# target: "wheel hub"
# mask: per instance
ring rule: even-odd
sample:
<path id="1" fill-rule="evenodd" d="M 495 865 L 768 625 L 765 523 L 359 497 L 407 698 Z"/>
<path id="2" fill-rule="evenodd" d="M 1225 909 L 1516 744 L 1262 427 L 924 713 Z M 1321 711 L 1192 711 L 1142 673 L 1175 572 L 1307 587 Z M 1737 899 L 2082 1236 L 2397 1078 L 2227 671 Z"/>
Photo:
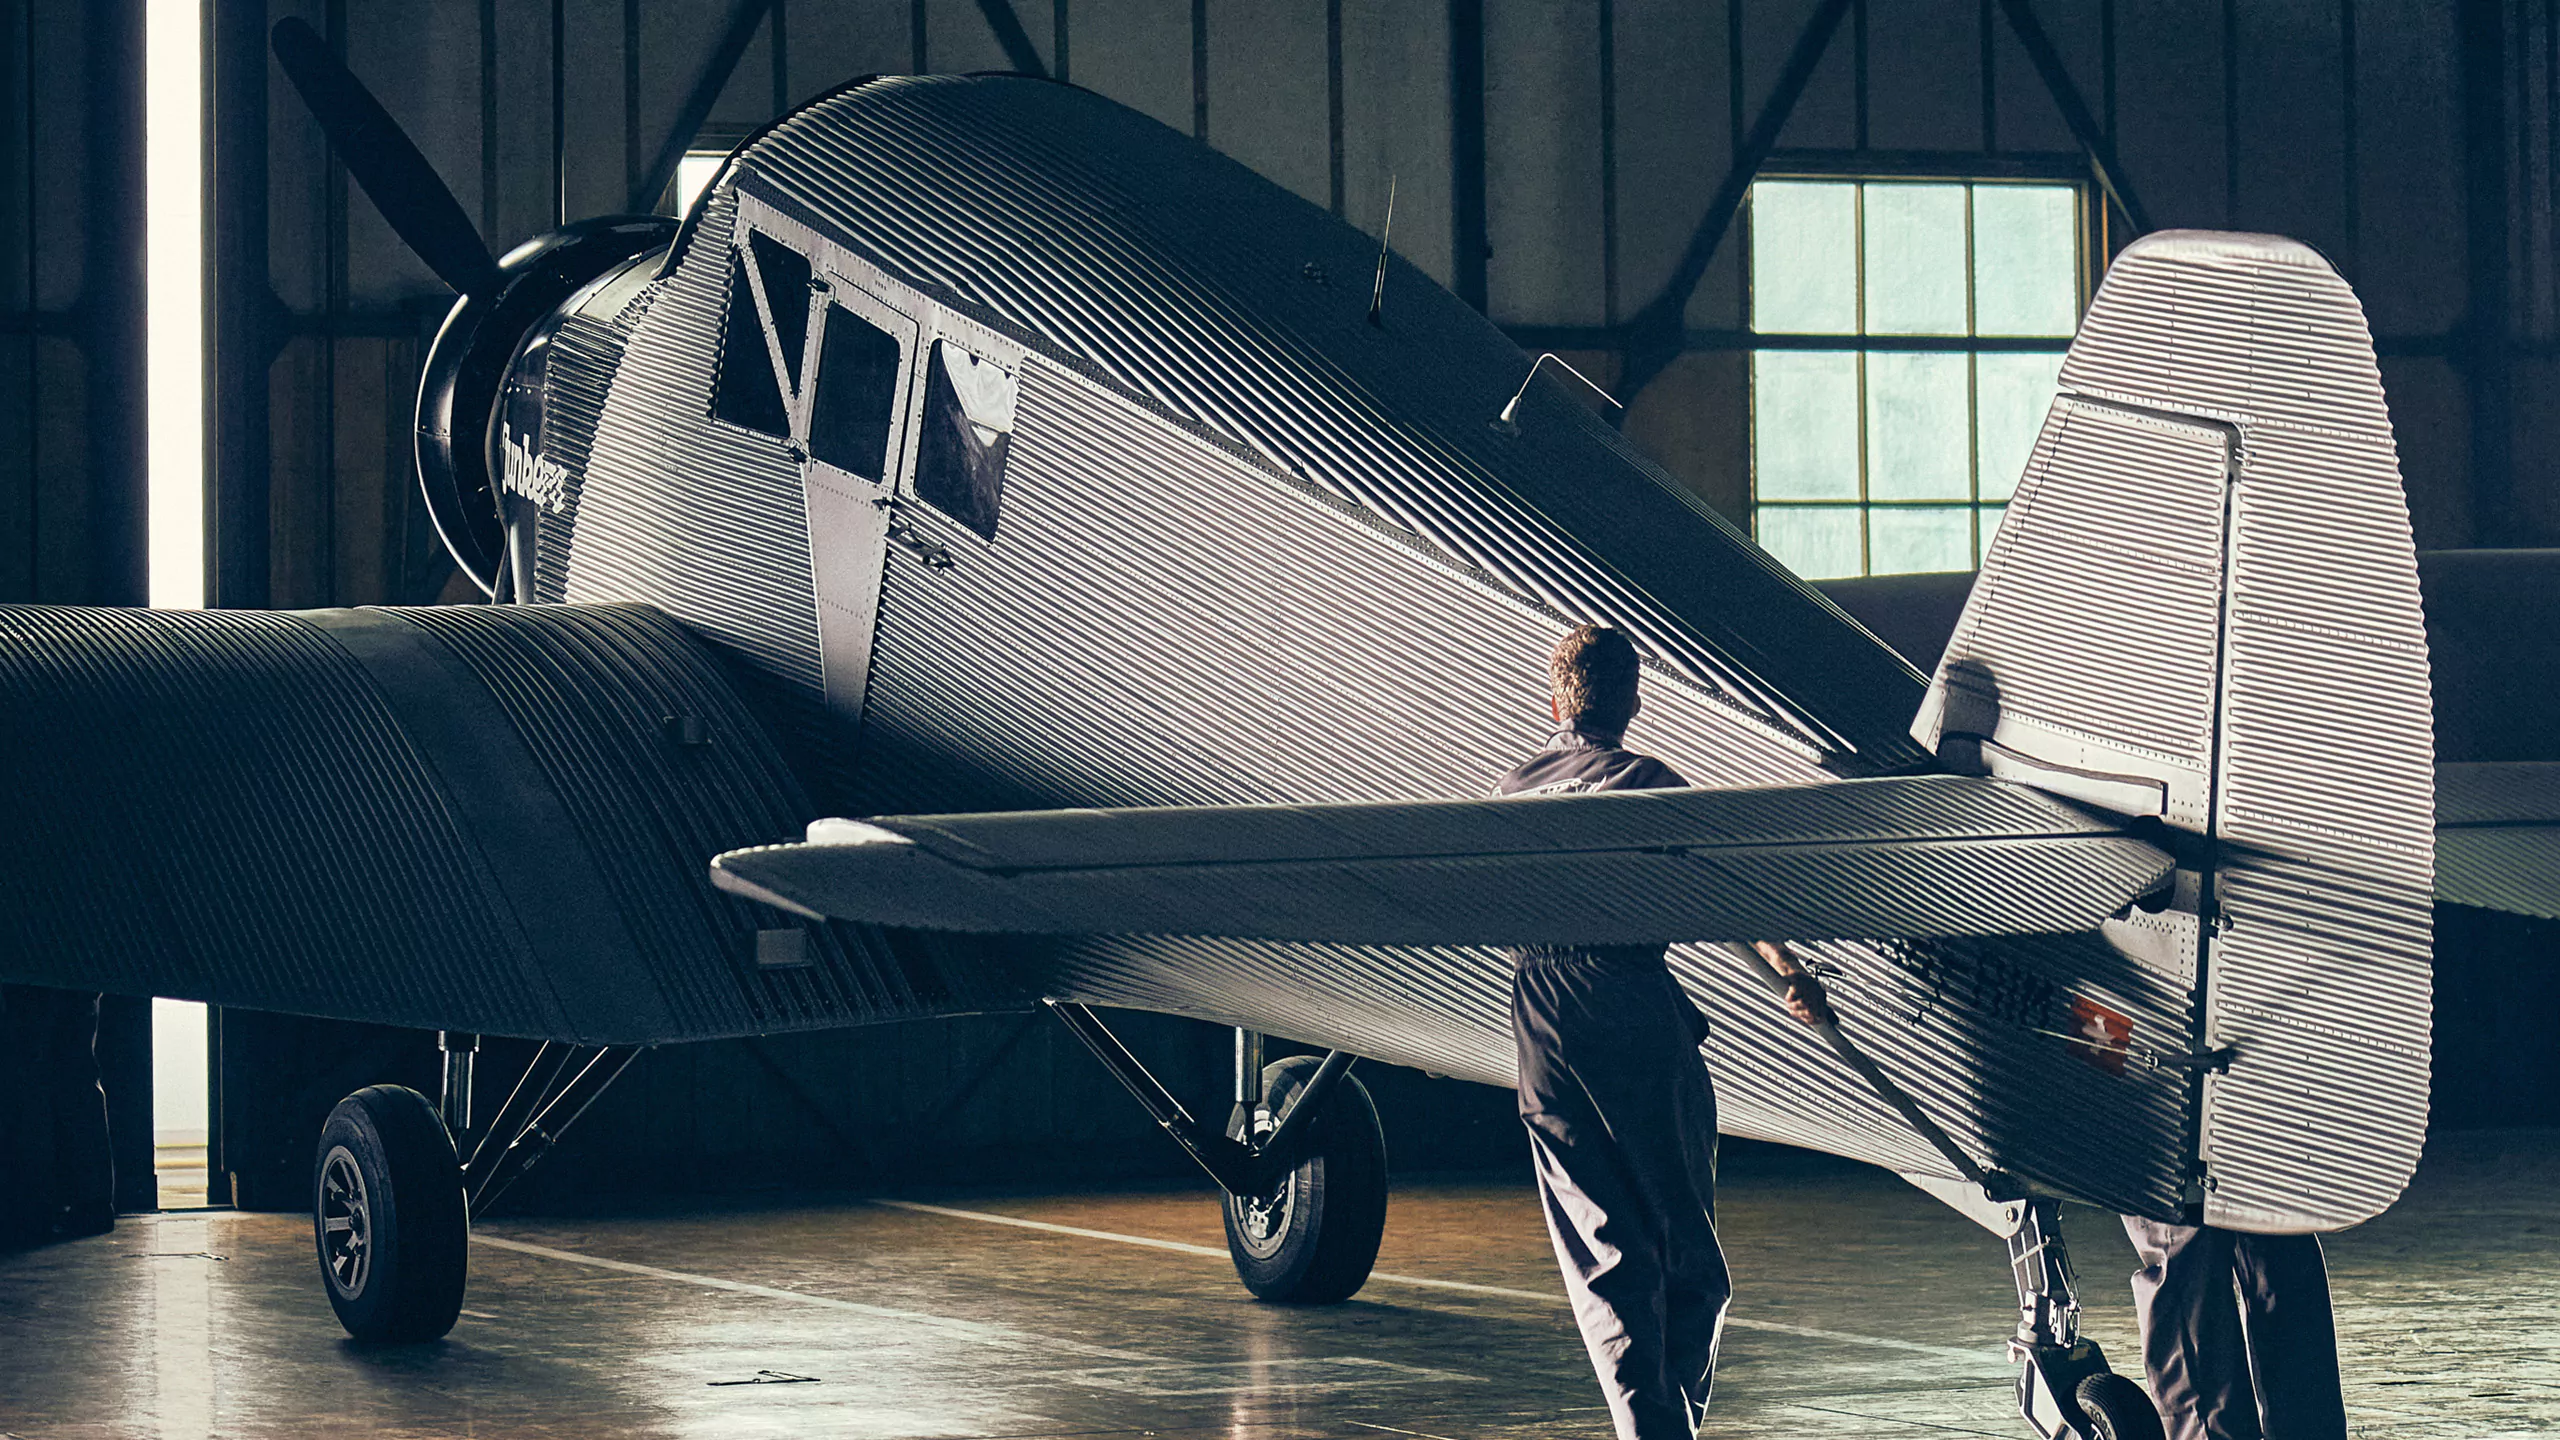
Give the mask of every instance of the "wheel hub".
<path id="1" fill-rule="evenodd" d="M 1287 1234 L 1293 1207 L 1294 1179 L 1285 1179 L 1270 1194 L 1230 1196 L 1228 1201 L 1245 1248 L 1254 1255 L 1266 1258 L 1277 1250 Z"/>
<path id="2" fill-rule="evenodd" d="M 323 1162 L 319 1215 L 323 1264 L 331 1285 L 343 1297 L 352 1299 L 362 1294 L 369 1279 L 373 1247 L 371 1206 L 360 1167 L 346 1145 L 333 1147 Z"/>

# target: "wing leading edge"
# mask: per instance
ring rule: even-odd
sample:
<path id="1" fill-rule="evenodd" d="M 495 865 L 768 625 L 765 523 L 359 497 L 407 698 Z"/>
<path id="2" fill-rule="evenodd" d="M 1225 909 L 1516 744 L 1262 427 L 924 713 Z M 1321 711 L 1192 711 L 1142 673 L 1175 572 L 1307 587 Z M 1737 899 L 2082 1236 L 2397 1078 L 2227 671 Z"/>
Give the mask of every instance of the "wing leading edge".
<path id="1" fill-rule="evenodd" d="M 1938 937 L 2087 931 L 2166 884 L 2172 858 L 2116 824 L 2017 785 L 1967 777 L 1927 776 L 1752 789 L 1698 789 L 1459 801 L 1093 810 L 817 821 L 805 843 L 729 851 L 712 862 L 721 888 L 807 914 L 918 928 L 985 932 L 1171 934 L 1370 944 L 1636 944 L 1753 938 Z"/>

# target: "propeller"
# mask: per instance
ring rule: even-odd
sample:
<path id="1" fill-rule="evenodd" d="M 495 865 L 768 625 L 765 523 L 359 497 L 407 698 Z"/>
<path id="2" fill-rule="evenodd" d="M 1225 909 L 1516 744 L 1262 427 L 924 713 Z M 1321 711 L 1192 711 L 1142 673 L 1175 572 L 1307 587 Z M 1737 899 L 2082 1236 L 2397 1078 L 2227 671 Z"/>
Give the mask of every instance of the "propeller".
<path id="1" fill-rule="evenodd" d="M 488 295 L 498 288 L 501 273 L 481 235 L 439 175 L 362 82 L 337 59 L 322 36 L 301 18 L 287 17 L 272 27 L 272 45 L 278 60 L 353 177 L 399 237 L 450 287 L 463 295 Z"/>

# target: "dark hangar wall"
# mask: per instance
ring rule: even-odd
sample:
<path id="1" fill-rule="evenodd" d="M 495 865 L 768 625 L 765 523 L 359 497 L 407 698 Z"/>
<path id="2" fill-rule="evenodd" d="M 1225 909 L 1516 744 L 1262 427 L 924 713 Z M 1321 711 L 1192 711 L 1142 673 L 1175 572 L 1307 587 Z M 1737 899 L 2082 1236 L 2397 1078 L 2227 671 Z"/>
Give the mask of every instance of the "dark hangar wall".
<path id="1" fill-rule="evenodd" d="M 347 184 L 265 51 L 267 26 L 299 13 L 344 47 L 500 249 L 569 218 L 654 204 L 667 158 L 693 143 L 718 148 L 809 95 L 862 72 L 1042 67 L 1193 133 L 1374 233 L 1395 177 L 1395 246 L 1537 348 L 1558 348 L 1615 385 L 1633 317 L 1660 301 L 1681 317 L 1678 353 L 1632 400 L 1628 432 L 1729 515 L 1747 502 L 1743 258 L 1738 229 L 1687 293 L 1663 301 L 1685 249 L 1822 0 L 335 0 L 209 6 L 214 230 L 213 567 L 217 604 L 295 606 L 461 598 L 414 493 L 406 419 L 421 353 L 448 299 Z M 1854 0 L 1775 137 L 1781 151 L 1938 155 L 1957 166 L 2076 154 L 2073 136 L 2007 14 L 2035 17 L 2153 224 L 2274 229 L 2320 245 L 2358 286 L 2373 316 L 2422 546 L 2560 542 L 2560 282 L 2552 250 L 2560 23 L 2553 0 Z M 0 598 L 130 603 L 140 592 L 138 1 L 0 0 Z M 647 1058 L 546 1175 L 554 1199 L 584 1176 L 647 1188 L 1044 1172 L 1071 1165 L 1181 1163 L 1081 1052 L 1011 1016 L 670 1052 Z M 369 1079 L 430 1074 L 423 1040 L 233 1016 L 223 1049 L 234 1163 L 251 1198 L 295 1205 L 310 1133 L 335 1096 Z M 1409 1165 L 1422 1136 L 1454 1132 L 1436 1163 L 1516 1150 L 1497 1095 L 1397 1077 L 1389 1124 Z M 1148 1020 L 1134 1038 L 1192 1096 L 1220 1093 L 1224 1036 Z"/>

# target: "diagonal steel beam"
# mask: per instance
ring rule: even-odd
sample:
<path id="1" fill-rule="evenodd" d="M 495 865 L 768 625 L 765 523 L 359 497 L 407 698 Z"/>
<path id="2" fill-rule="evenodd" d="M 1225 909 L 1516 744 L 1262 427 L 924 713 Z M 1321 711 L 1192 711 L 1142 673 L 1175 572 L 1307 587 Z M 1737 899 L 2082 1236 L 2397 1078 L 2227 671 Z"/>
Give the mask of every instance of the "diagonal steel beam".
<path id="1" fill-rule="evenodd" d="M 1686 307 L 1731 226 L 1754 178 L 1776 145 L 1777 139 L 1852 5 L 1852 0 L 1824 0 L 1798 39 L 1776 83 L 1662 293 L 1631 318 L 1627 327 L 1626 364 L 1618 390 L 1629 402 L 1683 351 Z"/>
<path id="2" fill-rule="evenodd" d="M 2027 0 L 2001 0 L 2003 13 L 2089 163 L 2093 175 L 2103 192 L 2123 212 L 2136 236 L 2152 228 L 2121 165 Z"/>
<path id="3" fill-rule="evenodd" d="M 1046 78 L 1048 73 L 1023 25 L 1009 0 L 978 0 L 979 7 L 1010 64 L 1019 73 Z"/>
<path id="4" fill-rule="evenodd" d="M 771 0 L 738 0 L 720 37 L 654 157 L 628 197 L 627 211 L 638 215 L 653 211 L 743 56 L 744 51 L 769 10 Z"/>

